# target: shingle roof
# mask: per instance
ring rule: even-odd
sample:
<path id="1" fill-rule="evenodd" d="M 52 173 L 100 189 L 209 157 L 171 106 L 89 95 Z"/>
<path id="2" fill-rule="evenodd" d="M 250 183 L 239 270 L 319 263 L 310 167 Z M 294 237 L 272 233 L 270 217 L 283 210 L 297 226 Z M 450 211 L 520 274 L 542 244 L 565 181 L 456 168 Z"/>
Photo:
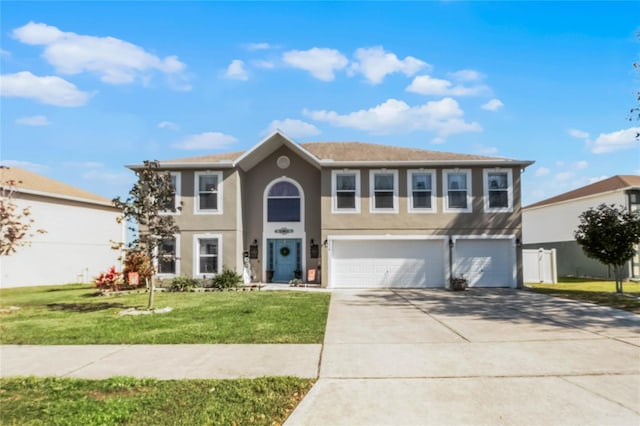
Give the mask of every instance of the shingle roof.
<path id="1" fill-rule="evenodd" d="M 348 161 L 510 161 L 505 158 L 435 151 L 359 142 L 308 142 L 299 145 L 321 160 Z M 229 161 L 234 161 L 245 152 L 232 152 L 160 161 L 163 165 L 197 163 L 211 163 Z"/>
<path id="2" fill-rule="evenodd" d="M 612 177 L 558 195 L 538 202 L 525 207 L 527 209 L 571 200 L 580 198 L 632 187 L 640 187 L 640 176 L 636 175 L 617 175 Z"/>
<path id="3" fill-rule="evenodd" d="M 111 204 L 111 200 L 75 187 L 49 178 L 17 167 L 0 167 L 0 186 L 6 187 L 9 181 L 13 181 L 17 191 L 23 190 L 26 192 L 32 191 L 49 195 L 53 197 L 60 196 L 64 198 L 73 198 L 101 204 Z"/>
<path id="4" fill-rule="evenodd" d="M 321 160 L 350 161 L 444 161 L 469 160 L 502 160 L 502 158 L 434 151 L 418 149 L 359 142 L 312 142 L 299 144 Z"/>

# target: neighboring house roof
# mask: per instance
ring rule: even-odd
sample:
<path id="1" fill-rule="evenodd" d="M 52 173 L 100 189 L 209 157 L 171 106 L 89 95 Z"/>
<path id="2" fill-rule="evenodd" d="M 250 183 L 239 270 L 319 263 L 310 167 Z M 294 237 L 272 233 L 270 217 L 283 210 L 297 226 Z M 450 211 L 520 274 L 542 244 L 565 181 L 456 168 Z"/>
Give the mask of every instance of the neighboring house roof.
<path id="1" fill-rule="evenodd" d="M 65 199 L 103 205 L 107 205 L 113 207 L 111 200 L 78 188 L 20 168 L 16 167 L 0 167 L 0 187 L 9 187 L 8 182 L 13 180 L 15 191 L 24 193 Z"/>
<path id="2" fill-rule="evenodd" d="M 519 165 L 525 167 L 534 162 L 528 161 L 515 160 L 506 158 L 445 152 L 359 142 L 311 142 L 298 144 L 277 130 L 271 135 L 247 151 L 216 154 L 160 161 L 161 166 L 168 168 L 175 167 L 193 168 L 198 167 L 232 167 L 239 166 L 246 170 L 252 167 L 259 161 L 279 147 L 284 145 L 294 149 L 317 167 L 323 166 L 334 167 L 365 165 L 377 166 L 398 165 L 453 165 L 474 164 L 480 165 L 511 166 Z M 141 167 L 138 165 L 127 166 L 134 169 Z"/>
<path id="3" fill-rule="evenodd" d="M 579 188 L 538 202 L 524 207 L 526 209 L 544 206 L 586 197 L 592 196 L 617 190 L 622 190 L 632 188 L 640 188 L 640 176 L 636 175 L 617 175 Z"/>

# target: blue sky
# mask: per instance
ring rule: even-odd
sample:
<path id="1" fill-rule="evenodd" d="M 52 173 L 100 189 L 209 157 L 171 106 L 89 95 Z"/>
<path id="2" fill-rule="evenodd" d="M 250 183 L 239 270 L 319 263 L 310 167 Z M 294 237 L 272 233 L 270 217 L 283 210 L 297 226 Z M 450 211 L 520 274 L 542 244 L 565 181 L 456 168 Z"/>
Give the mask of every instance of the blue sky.
<path id="1" fill-rule="evenodd" d="M 135 178 L 124 166 L 148 159 L 169 159 L 248 149 L 277 127 L 297 141 L 359 141 L 537 161 L 523 175 L 523 203 L 528 204 L 614 174 L 640 174 L 640 144 L 635 137 L 640 122 L 627 119 L 640 83 L 631 63 L 640 60 L 640 2 L 349 2 L 232 2 L 5 2 L 0 3 L 1 115 L 1 162 L 22 167 L 110 198 L 127 193 Z"/>

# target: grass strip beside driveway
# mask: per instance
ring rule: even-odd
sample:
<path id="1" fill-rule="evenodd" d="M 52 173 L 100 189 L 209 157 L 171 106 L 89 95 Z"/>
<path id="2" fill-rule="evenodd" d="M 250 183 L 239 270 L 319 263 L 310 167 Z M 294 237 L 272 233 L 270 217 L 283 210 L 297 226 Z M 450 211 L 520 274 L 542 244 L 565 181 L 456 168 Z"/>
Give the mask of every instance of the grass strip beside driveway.
<path id="1" fill-rule="evenodd" d="M 289 414 L 313 385 L 314 380 L 289 377 L 229 380 L 193 380 L 165 381 L 117 377 L 105 380 L 91 380 L 29 377 L 23 378 L 0 379 L 0 424 L 7 425 L 156 425 L 195 425 L 232 424 L 275 425 L 282 424 Z"/>
<path id="2" fill-rule="evenodd" d="M 640 283 L 634 282 L 626 282 L 623 284 L 624 294 L 617 294 L 615 291 L 615 281 L 608 281 L 590 280 L 578 278 L 560 278 L 558 284 L 547 284 L 527 283 L 526 286 L 531 290 L 543 294 L 607 306 L 635 313 L 640 315 Z"/>
<path id="3" fill-rule="evenodd" d="M 142 293 L 107 296 L 98 296 L 94 288 L 87 285 L 56 286 L 7 289 L 0 290 L 0 307 L 19 306 L 19 310 L 0 314 L 0 343 L 5 344 L 175 344 L 322 343 L 326 324 L 330 294 L 326 293 L 283 291 L 263 291 L 187 293 L 159 293 L 155 295 L 155 308 L 172 307 L 173 311 L 168 313 L 136 316 L 117 316 L 121 310 L 133 307 L 144 309 L 148 294 Z"/>

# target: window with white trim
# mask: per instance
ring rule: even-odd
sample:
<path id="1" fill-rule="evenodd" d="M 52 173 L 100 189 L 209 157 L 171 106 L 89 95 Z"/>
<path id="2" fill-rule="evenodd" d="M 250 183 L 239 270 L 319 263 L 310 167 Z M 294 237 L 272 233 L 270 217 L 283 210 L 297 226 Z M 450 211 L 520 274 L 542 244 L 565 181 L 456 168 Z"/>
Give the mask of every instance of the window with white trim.
<path id="1" fill-rule="evenodd" d="M 179 259 L 178 255 L 179 241 L 179 236 L 174 236 L 176 237 L 166 239 L 161 242 L 158 248 L 156 262 L 158 275 L 171 276 L 179 274 Z"/>
<path id="2" fill-rule="evenodd" d="M 443 183 L 445 196 L 444 197 L 444 211 L 451 212 L 472 212 L 471 181 L 471 170 L 446 170 L 442 173 L 444 174 Z"/>
<path id="3" fill-rule="evenodd" d="M 223 172 L 196 172 L 194 186 L 196 193 L 194 206 L 196 214 L 218 214 L 222 213 L 222 198 L 223 176 Z"/>
<path id="4" fill-rule="evenodd" d="M 370 212 L 379 212 L 394 213 L 398 211 L 398 170 L 370 170 L 370 195 L 371 199 Z"/>
<path id="5" fill-rule="evenodd" d="M 513 212 L 513 194 L 512 173 L 512 169 L 486 169 L 483 171 L 484 179 L 484 210 L 487 212 Z"/>
<path id="6" fill-rule="evenodd" d="M 332 170 L 332 213 L 360 213 L 360 172 L 356 170 Z"/>
<path id="7" fill-rule="evenodd" d="M 436 178 L 434 170 L 409 170 L 407 179 L 408 187 L 407 191 L 408 197 L 408 212 L 436 212 Z"/>
<path id="8" fill-rule="evenodd" d="M 267 222 L 301 222 L 301 197 L 299 189 L 292 183 L 288 181 L 281 181 L 272 185 L 268 192 L 267 201 Z"/>
<path id="9" fill-rule="evenodd" d="M 165 205 L 165 210 L 161 213 L 166 214 L 180 214 L 179 208 L 181 204 L 181 172 L 170 172 L 171 180 L 171 184 L 174 190 L 173 196 L 171 198 Z"/>
<path id="10" fill-rule="evenodd" d="M 220 235 L 208 234 L 198 234 L 194 236 L 194 277 L 210 277 L 220 272 L 220 257 L 222 252 L 221 248 L 222 240 Z"/>

